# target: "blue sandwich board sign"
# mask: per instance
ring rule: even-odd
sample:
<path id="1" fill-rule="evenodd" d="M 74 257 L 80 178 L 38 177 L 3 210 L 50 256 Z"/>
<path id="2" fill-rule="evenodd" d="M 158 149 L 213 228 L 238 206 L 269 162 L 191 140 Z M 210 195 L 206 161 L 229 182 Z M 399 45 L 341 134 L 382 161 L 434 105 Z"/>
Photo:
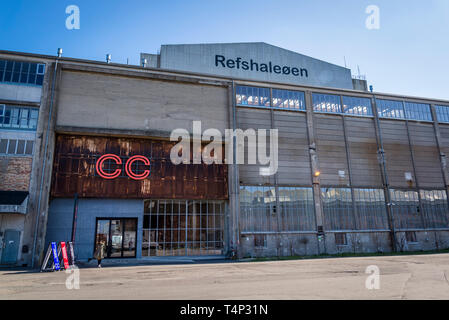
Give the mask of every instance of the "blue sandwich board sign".
<path id="1" fill-rule="evenodd" d="M 54 269 L 56 270 L 60 270 L 60 267 L 58 255 L 58 251 L 57 247 L 56 242 L 51 242 L 52 252 L 53 250 L 54 265 Z"/>

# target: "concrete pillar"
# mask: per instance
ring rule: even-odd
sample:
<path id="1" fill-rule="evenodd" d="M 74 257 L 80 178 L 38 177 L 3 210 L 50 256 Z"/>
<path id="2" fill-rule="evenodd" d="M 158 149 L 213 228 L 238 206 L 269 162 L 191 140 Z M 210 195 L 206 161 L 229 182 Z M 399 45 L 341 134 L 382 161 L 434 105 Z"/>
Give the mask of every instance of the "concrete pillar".
<path id="1" fill-rule="evenodd" d="M 325 240 L 326 241 L 324 234 L 324 216 L 321 204 L 321 196 L 320 198 L 321 191 L 320 184 L 320 180 L 319 176 L 315 176 L 315 172 L 320 172 L 319 162 L 316 150 L 315 131 L 314 127 L 313 114 L 312 95 L 311 91 L 306 91 L 305 93 L 306 111 L 307 127 L 309 146 L 309 152 L 311 167 L 311 172 L 313 189 L 313 193 L 315 209 L 315 213 L 317 229 L 318 245 L 318 254 L 327 252 Z"/>
<path id="2" fill-rule="evenodd" d="M 448 161 L 447 156 L 441 149 L 441 147 L 443 143 L 439 126 L 439 124 L 435 109 L 435 105 L 431 104 L 430 108 L 434 125 L 434 129 L 437 146 L 440 157 L 440 162 L 445 188 L 446 189 L 448 204 L 449 202 L 449 175 L 447 161 Z"/>
<path id="3" fill-rule="evenodd" d="M 49 63 L 46 67 L 47 71 L 44 78 L 41 102 L 34 149 L 33 163 L 30 180 L 30 191 L 28 207 L 28 213 L 25 220 L 24 236 L 24 244 L 28 246 L 29 250 L 24 257 L 28 266 L 39 267 L 41 262 L 45 245 L 46 228 L 51 181 L 55 140 L 55 131 L 57 102 L 56 101 L 58 86 L 60 76 L 59 67 L 54 63 Z M 62 242 L 70 239 L 61 239 Z"/>
<path id="4" fill-rule="evenodd" d="M 232 159 L 227 159 L 233 163 L 228 165 L 228 179 L 229 201 L 229 209 L 227 214 L 228 230 L 228 235 L 229 249 L 237 251 L 235 252 L 239 255 L 240 236 L 239 219 L 240 214 L 239 191 L 239 169 L 236 163 L 236 138 L 233 136 L 232 149 Z M 233 131 L 236 129 L 236 123 L 237 119 L 235 103 L 235 86 L 233 81 L 228 87 L 228 94 L 229 124 Z M 226 155 L 227 158 L 230 155 Z"/>

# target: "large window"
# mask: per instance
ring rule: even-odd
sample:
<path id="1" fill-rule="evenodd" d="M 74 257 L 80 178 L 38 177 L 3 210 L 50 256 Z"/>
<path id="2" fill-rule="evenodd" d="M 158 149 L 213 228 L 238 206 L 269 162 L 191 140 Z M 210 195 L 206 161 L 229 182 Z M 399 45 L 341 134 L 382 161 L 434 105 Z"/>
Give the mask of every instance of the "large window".
<path id="1" fill-rule="evenodd" d="M 312 188 L 302 187 L 279 187 L 279 199 L 282 221 L 280 231 L 315 231 L 316 228 L 313 199 L 313 192 Z"/>
<path id="2" fill-rule="evenodd" d="M 242 232 L 273 232 L 316 231 L 312 188 L 306 187 L 278 187 L 279 193 L 278 197 L 280 208 L 276 208 L 276 190 L 274 186 L 241 186 L 240 191 L 240 223 L 242 227 Z M 277 223 L 281 224 L 279 230 Z"/>
<path id="3" fill-rule="evenodd" d="M 406 190 L 390 189 L 391 194 L 392 208 L 392 212 L 395 223 L 395 227 L 401 229 L 408 229 L 423 228 L 423 224 L 422 213 L 420 212 L 418 192 L 413 190 Z"/>
<path id="4" fill-rule="evenodd" d="M 342 97 L 343 101 L 343 112 L 347 114 L 349 114 L 361 116 L 372 116 L 373 114 L 371 104 L 371 100 L 368 98 L 356 97 L 344 96 Z"/>
<path id="5" fill-rule="evenodd" d="M 29 130 L 36 130 L 39 110 L 38 108 L 24 107 L 4 105 L 0 105 L 0 128 L 14 129 Z"/>
<path id="6" fill-rule="evenodd" d="M 449 123 L 449 106 L 437 105 L 436 104 L 435 109 L 438 121 L 440 122 L 444 122 Z"/>
<path id="7" fill-rule="evenodd" d="M 42 85 L 45 71 L 45 64 L 35 63 L 29 62 L 25 62 L 6 60 L 0 60 L 0 82 L 8 82 L 24 84 Z"/>
<path id="8" fill-rule="evenodd" d="M 325 221 L 325 226 L 326 230 L 351 230 L 355 228 L 355 222 L 353 218 L 353 207 L 351 193 L 351 188 L 321 188 L 321 196 Z"/>
<path id="9" fill-rule="evenodd" d="M 277 231 L 276 199 L 275 186 L 240 186 L 240 223 L 242 232 L 266 232 Z"/>
<path id="10" fill-rule="evenodd" d="M 378 112 L 379 117 L 404 119 L 405 115 L 402 101 L 386 100 L 381 99 L 377 99 L 376 101 Z"/>
<path id="11" fill-rule="evenodd" d="M 247 106 L 270 107 L 270 89 L 266 88 L 251 87 L 245 86 L 236 86 L 236 105 Z"/>
<path id="12" fill-rule="evenodd" d="M 363 230 L 388 229 L 388 221 L 384 193 L 383 189 L 363 189 L 355 188 L 353 190 L 354 194 L 355 208 L 357 216 L 357 221 L 358 229 Z"/>
<path id="13" fill-rule="evenodd" d="M 426 104 L 419 103 L 405 102 L 405 111 L 407 119 L 415 120 L 432 121 L 432 118 L 430 109 L 430 105 Z"/>
<path id="14" fill-rule="evenodd" d="M 289 110 L 306 110 L 305 103 L 305 99 L 304 92 L 287 90 L 273 89 L 272 92 L 273 98 L 272 96 L 273 101 L 272 104 L 274 108 Z"/>
<path id="15" fill-rule="evenodd" d="M 173 256 L 196 255 L 216 255 L 223 254 L 224 242 L 223 237 L 225 204 L 221 201 L 168 200 L 145 200 L 144 205 L 143 238 L 142 245 L 142 256 Z"/>
<path id="16" fill-rule="evenodd" d="M 420 190 L 420 194 L 422 205 L 426 219 L 426 226 L 430 228 L 445 228 L 449 227 L 449 211 L 446 190 Z"/>
<path id="17" fill-rule="evenodd" d="M 340 96 L 336 95 L 324 94 L 318 93 L 314 93 L 312 94 L 313 104 L 313 110 L 316 112 L 337 113 L 341 113 L 342 111 L 341 109 Z"/>

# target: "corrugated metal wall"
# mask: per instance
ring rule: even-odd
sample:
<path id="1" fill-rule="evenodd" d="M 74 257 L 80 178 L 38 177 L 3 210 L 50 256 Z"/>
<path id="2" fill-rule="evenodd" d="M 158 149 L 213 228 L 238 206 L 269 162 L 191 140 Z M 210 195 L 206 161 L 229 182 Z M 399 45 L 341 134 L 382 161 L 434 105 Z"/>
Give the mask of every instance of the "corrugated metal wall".
<path id="1" fill-rule="evenodd" d="M 157 140 L 122 138 L 78 136 L 59 135 L 57 139 L 54 162 L 53 181 L 51 195 L 55 197 L 71 197 L 76 193 L 83 197 L 122 198 L 151 198 L 174 199 L 228 199 L 227 173 L 227 166 L 215 164 L 209 165 L 204 164 L 178 165 L 173 165 L 170 159 L 170 149 L 176 142 Z M 111 180 L 105 179 L 96 174 L 95 167 L 96 159 L 102 155 L 111 153 L 125 158 L 135 155 L 142 155 L 148 157 L 151 163 L 151 172 L 149 177 L 143 180 L 135 181 L 124 175 Z"/>

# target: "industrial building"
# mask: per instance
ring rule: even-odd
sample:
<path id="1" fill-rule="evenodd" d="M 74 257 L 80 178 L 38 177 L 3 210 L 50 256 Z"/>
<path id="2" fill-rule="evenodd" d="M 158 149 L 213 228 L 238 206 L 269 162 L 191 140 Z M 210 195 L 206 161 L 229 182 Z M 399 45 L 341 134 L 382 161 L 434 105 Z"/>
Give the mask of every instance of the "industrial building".
<path id="1" fill-rule="evenodd" d="M 249 257 L 425 250 L 449 248 L 448 168 L 446 157 L 449 151 L 449 101 L 367 91 L 366 81 L 353 78 L 349 69 L 264 43 L 223 43 L 216 44 L 162 45 L 159 54 L 141 53 L 141 65 L 116 64 L 109 56 L 105 62 L 23 53 L 0 51 L 0 231 L 2 264 L 37 266 L 50 241 L 74 241 L 76 258 L 82 262 L 91 258 L 98 242 L 106 241 L 108 258 L 128 260 L 164 257 Z M 260 164 L 214 163 L 173 164 L 169 156 L 177 141 L 170 141 L 172 130 L 182 128 L 192 133 L 194 121 L 201 121 L 202 130 L 212 128 L 224 133 L 226 129 L 278 129 L 277 172 L 271 175 L 261 175 Z M 202 151 L 210 140 L 195 141 Z"/>

